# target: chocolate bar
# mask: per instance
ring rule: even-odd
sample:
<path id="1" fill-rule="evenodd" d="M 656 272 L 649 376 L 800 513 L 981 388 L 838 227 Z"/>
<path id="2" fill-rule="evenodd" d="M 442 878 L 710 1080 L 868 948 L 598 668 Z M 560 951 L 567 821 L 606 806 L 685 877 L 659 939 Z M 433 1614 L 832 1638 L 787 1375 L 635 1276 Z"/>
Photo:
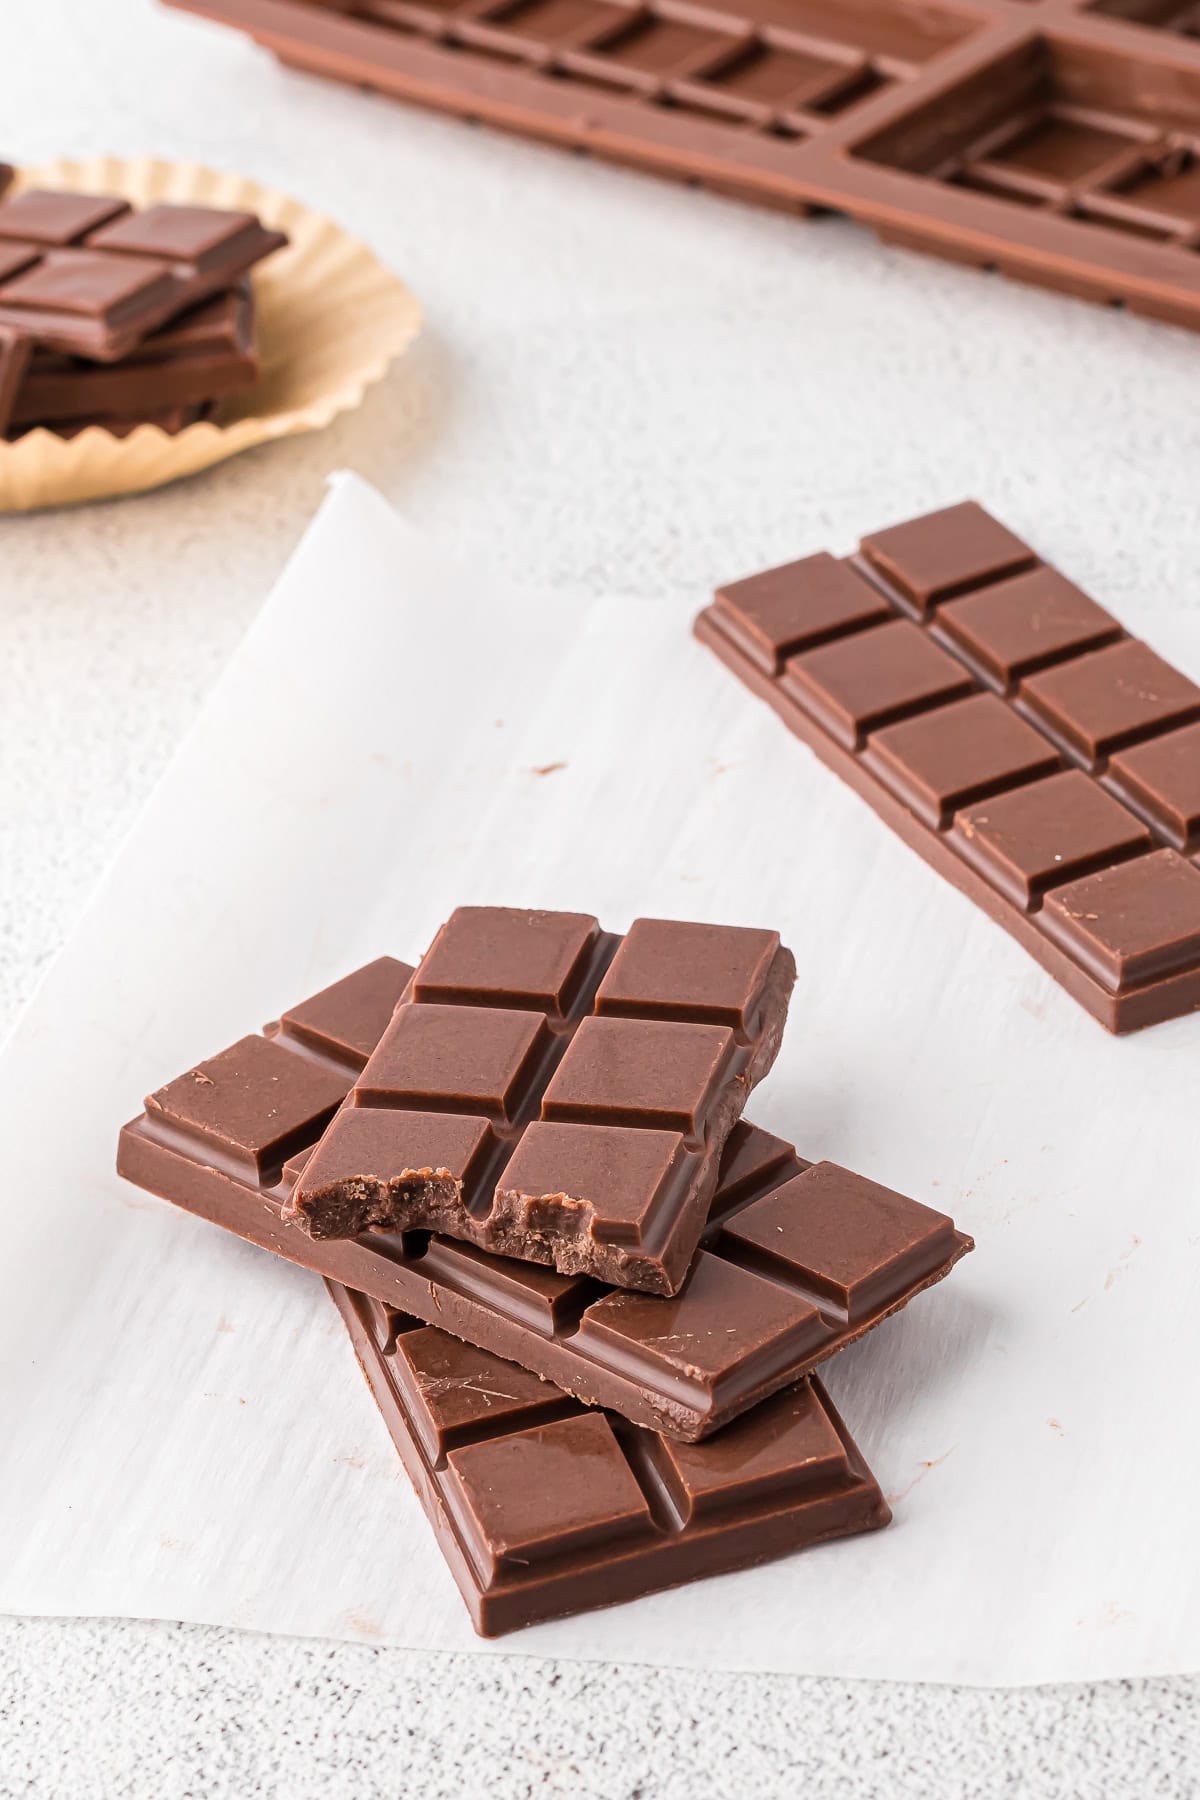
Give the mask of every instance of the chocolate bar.
<path id="1" fill-rule="evenodd" d="M 822 1386 L 811 1378 L 775 1396 L 702 1445 L 681 1445 L 610 1414 L 589 1410 L 527 1371 L 329 1281 L 363 1372 L 479 1634 L 490 1636 L 775 1558 L 819 1542 L 883 1526 L 891 1519 L 887 1503 Z"/>
<path id="2" fill-rule="evenodd" d="M 1174 669 L 980 507 L 966 503 L 863 539 L 859 555 L 840 560 L 822 553 L 725 587 L 696 621 L 696 634 L 922 856 L 1001 924 L 1109 1030 L 1126 1033 L 1200 1008 L 1200 686 Z"/>
<path id="3" fill-rule="evenodd" d="M 253 214 L 203 206 L 157 203 L 139 211 L 119 197 L 30 190 L 0 204 L 0 327 L 30 339 L 36 346 L 107 363 L 121 360 L 152 331 L 209 296 L 237 283 L 254 264 L 287 242 L 285 235 L 265 228 Z"/>
<path id="4" fill-rule="evenodd" d="M 299 1177 L 284 1215 L 316 1237 L 353 1237 L 370 1227 L 434 1229 L 491 1251 L 659 1294 L 676 1292 L 688 1270 L 716 1183 L 720 1153 L 750 1090 L 776 1059 L 796 967 L 775 932 L 641 919 L 620 939 L 587 915 L 465 907 L 443 925 L 340 1114 Z"/>
<path id="5" fill-rule="evenodd" d="M 138 348 L 116 364 L 100 364 L 41 350 L 34 353 L 11 401 L 11 426 L 16 427 L 102 417 L 136 420 L 177 410 L 193 409 L 253 383 L 259 370 L 254 344 L 254 302 L 248 286 L 219 293 L 147 337 Z"/>
<path id="6" fill-rule="evenodd" d="M 682 1441 L 698 1441 L 815 1367 L 945 1276 L 972 1244 L 945 1216 L 831 1163 L 809 1164 L 781 1140 L 742 1121 L 730 1133 L 701 1246 L 687 1281 L 676 1298 L 649 1296 L 482 1252 L 472 1245 L 423 1232 L 368 1231 L 354 1239 L 313 1239 L 282 1216 L 296 1175 L 372 1054 L 414 972 L 386 957 L 364 967 L 161 1089 L 121 1134 L 117 1169 L 137 1184 L 278 1254 L 533 1371 L 579 1398 Z"/>
<path id="7" fill-rule="evenodd" d="M 924 0 L 735 0 L 710 6 L 677 0 L 212 0 L 166 0 L 173 6 L 244 30 L 288 64 L 525 134 L 798 212 L 840 210 L 891 242 L 1194 329 L 1200 322 L 1200 50 L 1194 5 L 1160 0 L 975 0 L 968 6 Z"/>

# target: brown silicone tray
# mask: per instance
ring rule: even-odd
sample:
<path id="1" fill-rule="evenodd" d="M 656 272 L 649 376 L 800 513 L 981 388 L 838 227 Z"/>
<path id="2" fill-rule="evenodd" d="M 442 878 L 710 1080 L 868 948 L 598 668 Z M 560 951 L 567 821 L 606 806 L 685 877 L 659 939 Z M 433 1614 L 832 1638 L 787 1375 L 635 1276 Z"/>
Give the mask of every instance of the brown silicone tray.
<path id="1" fill-rule="evenodd" d="M 976 504 L 968 502 L 868 537 L 855 557 L 813 556 L 721 588 L 696 623 L 696 634 L 923 857 L 1004 927 L 1108 1029 L 1122 1033 L 1200 1009 L 1200 686 L 1171 666 Z"/>
<path id="2" fill-rule="evenodd" d="M 1193 0 L 984 0 L 943 6 L 920 0 L 755 0 L 705 6 L 682 0 L 239 0 L 167 0 L 167 4 L 244 29 L 288 64 L 792 211 L 843 211 L 897 243 L 1176 324 L 1200 327 L 1200 12 Z"/>

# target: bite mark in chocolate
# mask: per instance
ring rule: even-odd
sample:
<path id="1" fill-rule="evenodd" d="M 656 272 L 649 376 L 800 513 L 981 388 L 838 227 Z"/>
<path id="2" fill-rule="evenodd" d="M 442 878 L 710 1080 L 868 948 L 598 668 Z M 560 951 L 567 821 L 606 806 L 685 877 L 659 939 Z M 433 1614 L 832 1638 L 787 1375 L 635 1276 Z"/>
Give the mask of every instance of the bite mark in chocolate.
<path id="1" fill-rule="evenodd" d="M 508 1360 L 577 1396 L 683 1442 L 704 1439 L 874 1327 L 947 1274 L 972 1244 L 943 1214 L 832 1165 L 807 1163 L 784 1141 L 741 1120 L 726 1142 L 699 1252 L 678 1295 L 666 1299 L 480 1251 L 471 1244 L 424 1231 L 367 1230 L 353 1238 L 315 1239 L 281 1217 L 288 1195 L 319 1141 L 328 1102 L 348 1089 L 413 973 L 384 957 L 294 1007 L 260 1039 L 245 1040 L 166 1086 L 122 1133 L 117 1165 L 124 1176 L 251 1241 Z M 460 1118 L 430 1114 L 419 1129 L 453 1123 L 463 1132 L 453 1159 L 435 1159 L 426 1144 L 409 1159 L 471 1185 L 471 1149 L 486 1146 L 492 1120 Z M 381 1113 L 347 1108 L 330 1128 L 366 1130 Z M 526 1190 L 553 1184 L 553 1156 L 521 1184 Z M 633 1134 L 662 1154 L 666 1167 L 671 1134 Z M 282 1135 L 298 1146 L 280 1172 L 277 1143 Z M 359 1161 L 370 1168 L 369 1143 L 361 1143 Z"/>
<path id="2" fill-rule="evenodd" d="M 639 919 L 621 939 L 602 933 L 591 916 L 464 907 L 441 930 L 347 1099 L 346 1110 L 301 1173 L 287 1212 L 315 1237 L 353 1236 L 369 1226 L 441 1231 L 497 1253 L 551 1263 L 558 1269 L 664 1294 L 676 1291 L 687 1273 L 715 1186 L 721 1151 L 753 1083 L 766 1073 L 777 1051 L 796 970 L 774 932 Z"/>

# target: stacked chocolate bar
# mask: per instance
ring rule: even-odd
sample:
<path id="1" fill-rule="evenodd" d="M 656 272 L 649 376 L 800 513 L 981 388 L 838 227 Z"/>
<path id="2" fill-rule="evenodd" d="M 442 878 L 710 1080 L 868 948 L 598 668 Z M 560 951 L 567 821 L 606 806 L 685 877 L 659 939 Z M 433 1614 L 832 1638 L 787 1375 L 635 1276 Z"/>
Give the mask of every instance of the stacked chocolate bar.
<path id="1" fill-rule="evenodd" d="M 248 276 L 252 267 L 287 241 L 249 213 L 198 205 L 158 204 L 138 210 L 119 197 L 31 189 L 0 205 L 0 434 L 13 439 L 41 425 L 67 438 L 94 424 L 122 437 L 146 422 L 172 433 L 210 413 L 217 399 L 253 384 L 258 375 L 253 299 Z"/>
<path id="2" fill-rule="evenodd" d="M 387 957 L 365 966 L 157 1091 L 121 1134 L 118 1169 L 135 1183 L 325 1276 L 387 1425 L 479 1631 L 487 1635 L 748 1564 L 888 1522 L 889 1507 L 812 1369 L 947 1273 L 972 1244 L 945 1216 L 826 1161 L 813 1164 L 740 1117 L 747 1096 L 776 1058 L 796 972 L 774 932 L 643 919 L 617 937 L 586 915 L 465 907 L 450 917 L 416 971 Z"/>

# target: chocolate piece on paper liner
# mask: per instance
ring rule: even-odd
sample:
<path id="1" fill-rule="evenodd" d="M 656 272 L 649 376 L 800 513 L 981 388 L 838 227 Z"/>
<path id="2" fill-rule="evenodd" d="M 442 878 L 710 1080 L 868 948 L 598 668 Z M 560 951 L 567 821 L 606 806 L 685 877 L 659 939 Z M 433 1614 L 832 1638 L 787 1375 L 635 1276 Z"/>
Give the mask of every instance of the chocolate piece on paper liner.
<path id="1" fill-rule="evenodd" d="M 480 1636 L 490 1636 L 773 1559 L 823 1541 L 885 1526 L 892 1515 L 883 1495 L 820 1383 L 812 1377 L 770 1398 L 703 1445 L 683 1445 L 599 1411 L 590 1410 L 522 1368 L 395 1312 L 332 1281 L 328 1284 L 374 1398 Z"/>
<path id="2" fill-rule="evenodd" d="M 288 242 L 285 234 L 265 228 L 253 213 L 199 205 L 158 203 L 137 211 L 123 198 L 31 189 L 0 203 L 0 326 L 23 332 L 38 346 L 103 362 L 119 361 L 152 332 L 184 310 L 239 281 L 251 267 Z"/>
<path id="3" fill-rule="evenodd" d="M 8 429 L 16 410 L 20 392 L 28 371 L 33 349 L 32 343 L 25 334 L 8 327 L 0 327 L 0 436 Z"/>
<path id="4" fill-rule="evenodd" d="M 130 418 L 203 405 L 253 384 L 259 372 L 254 343 L 254 302 L 247 285 L 214 296 L 146 338 L 141 345 L 118 363 L 100 364 L 40 350 L 28 366 L 12 407 L 11 425 L 18 426 L 106 416 Z"/>
<path id="5" fill-rule="evenodd" d="M 1200 1009 L 1200 686 L 1175 670 L 975 503 L 964 503 L 864 539 L 858 555 L 839 560 L 822 553 L 724 587 L 696 622 L 695 633 L 910 845 L 1008 931 L 1105 1027 L 1123 1033 Z"/>
<path id="6" fill-rule="evenodd" d="M 659 1294 L 677 1291 L 689 1269 L 715 1186 L 721 1151 L 753 1085 L 767 1073 L 778 1051 L 795 976 L 795 960 L 771 931 L 639 918 L 623 938 L 603 932 L 589 915 L 464 906 L 441 928 L 341 1113 L 300 1175 L 285 1214 L 315 1237 L 352 1237 L 369 1227 L 438 1230 L 491 1251 Z"/>
<path id="7" fill-rule="evenodd" d="M 792 212 L 841 211 L 873 228 L 887 242 L 1194 329 L 1200 325 L 1200 174 L 1200 56 L 1192 8 L 1161 0 L 974 0 L 970 7 L 914 0 L 792 0 L 766 7 L 736 0 L 713 9 L 667 0 L 632 6 L 599 0 L 167 0 L 170 5 L 243 30 L 289 65 Z"/>
<path id="8" fill-rule="evenodd" d="M 146 410 L 131 415 L 99 413 L 78 418 L 63 418 L 44 424 L 40 421 L 11 426 L 5 436 L 8 442 L 18 441 L 32 431 L 44 429 L 68 441 L 95 427 L 118 439 L 128 438 L 143 425 L 151 425 L 169 436 L 174 436 L 190 425 L 209 417 L 212 407 L 203 404 L 178 405 Z"/>
<path id="9" fill-rule="evenodd" d="M 10 185 L 15 175 L 15 169 L 10 165 L 0 162 L 0 197 L 4 194 Z"/>
<path id="10" fill-rule="evenodd" d="M 294 1171 L 321 1134 L 382 1034 L 413 971 L 384 957 L 291 1010 L 263 1036 L 250 1036 L 161 1089 L 121 1134 L 117 1167 L 129 1180 L 255 1243 L 525 1367 L 577 1396 L 682 1441 L 698 1441 L 860 1337 L 950 1271 L 972 1244 L 944 1215 L 829 1163 L 810 1165 L 781 1140 L 742 1121 L 727 1142 L 700 1254 L 682 1293 L 673 1300 L 606 1287 L 587 1276 L 564 1276 L 532 1263 L 503 1259 L 442 1236 L 368 1231 L 356 1239 L 315 1240 L 282 1218 Z"/>

